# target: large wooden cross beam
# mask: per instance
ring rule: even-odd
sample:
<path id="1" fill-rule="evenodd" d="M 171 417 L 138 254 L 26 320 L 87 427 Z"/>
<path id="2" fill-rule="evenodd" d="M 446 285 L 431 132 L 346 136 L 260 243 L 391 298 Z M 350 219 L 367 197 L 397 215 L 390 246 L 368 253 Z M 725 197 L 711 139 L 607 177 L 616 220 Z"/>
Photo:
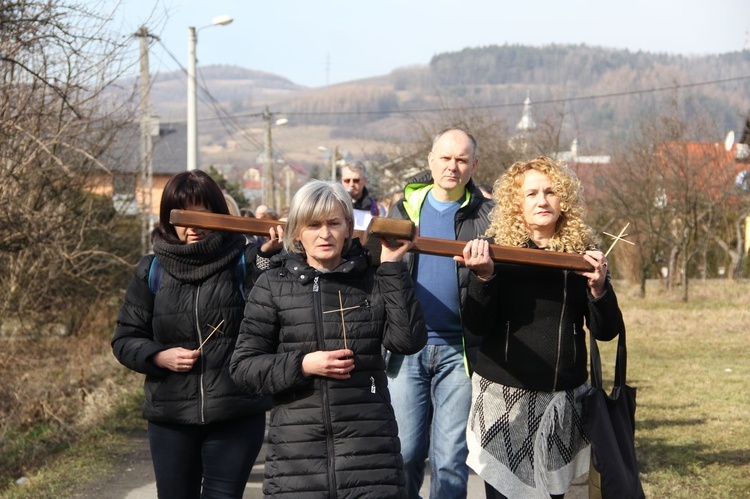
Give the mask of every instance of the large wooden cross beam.
<path id="1" fill-rule="evenodd" d="M 268 235 L 269 229 L 278 225 L 286 226 L 284 222 L 182 210 L 171 210 L 170 221 L 173 225 L 200 228 L 211 230 L 237 232 L 254 235 Z M 490 256 L 494 262 L 521 264 L 592 272 L 593 268 L 581 255 L 533 249 L 501 246 L 490 244 Z M 411 240 L 414 234 L 414 224 L 410 221 L 379 217 L 374 217 L 366 231 L 355 231 L 355 237 L 359 237 L 363 243 L 371 236 Z M 466 241 L 446 240 L 419 236 L 416 244 L 410 251 L 420 253 L 450 257 L 462 254 Z"/>

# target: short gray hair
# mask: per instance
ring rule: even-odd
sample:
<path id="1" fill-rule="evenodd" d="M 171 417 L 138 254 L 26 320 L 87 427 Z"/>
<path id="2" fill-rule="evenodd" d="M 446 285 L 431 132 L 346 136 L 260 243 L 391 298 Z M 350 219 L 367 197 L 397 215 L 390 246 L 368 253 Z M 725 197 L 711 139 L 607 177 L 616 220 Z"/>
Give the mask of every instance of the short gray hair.
<path id="1" fill-rule="evenodd" d="M 346 163 L 343 167 L 350 169 L 352 171 L 360 171 L 362 179 L 367 179 L 367 174 L 365 165 L 361 161 L 357 161 L 352 163 Z"/>
<path id="2" fill-rule="evenodd" d="M 451 126 L 443 129 L 436 134 L 433 140 L 432 146 L 432 150 L 434 150 L 435 145 L 442 136 L 447 133 L 453 131 L 458 131 L 464 133 L 470 140 L 472 144 L 473 150 L 473 160 L 478 160 L 478 143 L 476 138 L 467 130 L 463 128 L 459 127 Z"/>
<path id="3" fill-rule="evenodd" d="M 305 254 L 303 246 L 296 239 L 304 228 L 314 221 L 320 221 L 327 220 L 337 207 L 341 207 L 346 221 L 350 225 L 348 238 L 342 250 L 342 254 L 346 253 L 350 248 L 353 235 L 353 208 L 349 195 L 340 183 L 328 181 L 316 180 L 309 182 L 299 189 L 292 199 L 285 231 L 284 232 L 284 247 L 288 253 Z"/>

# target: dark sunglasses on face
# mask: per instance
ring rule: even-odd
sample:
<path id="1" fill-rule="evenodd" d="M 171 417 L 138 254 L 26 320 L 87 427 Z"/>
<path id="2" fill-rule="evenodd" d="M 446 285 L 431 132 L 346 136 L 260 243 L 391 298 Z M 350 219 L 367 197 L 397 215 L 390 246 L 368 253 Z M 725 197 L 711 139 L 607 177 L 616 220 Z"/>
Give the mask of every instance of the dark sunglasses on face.
<path id="1" fill-rule="evenodd" d="M 342 179 L 342 183 L 348 184 L 349 183 L 359 184 L 361 179 L 357 179 Z"/>

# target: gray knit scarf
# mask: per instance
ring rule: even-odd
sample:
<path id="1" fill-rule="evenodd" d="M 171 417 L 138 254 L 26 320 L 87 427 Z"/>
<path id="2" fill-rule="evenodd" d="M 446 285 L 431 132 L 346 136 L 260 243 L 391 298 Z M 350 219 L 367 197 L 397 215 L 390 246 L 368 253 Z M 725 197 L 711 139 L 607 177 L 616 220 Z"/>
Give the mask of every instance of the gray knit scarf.
<path id="1" fill-rule="evenodd" d="M 188 244 L 170 244 L 159 238 L 154 241 L 154 252 L 158 258 L 160 265 L 171 275 L 179 281 L 189 283 L 201 282 L 220 271 L 236 259 L 244 249 L 245 237 L 240 234 L 221 232 L 212 232 L 199 242 Z"/>

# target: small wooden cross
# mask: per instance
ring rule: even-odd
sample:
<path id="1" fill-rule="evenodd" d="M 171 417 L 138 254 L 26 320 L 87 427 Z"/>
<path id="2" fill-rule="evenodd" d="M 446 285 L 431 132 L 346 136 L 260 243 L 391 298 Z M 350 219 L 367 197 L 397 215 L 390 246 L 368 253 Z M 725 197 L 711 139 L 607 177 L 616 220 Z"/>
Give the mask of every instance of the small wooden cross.
<path id="1" fill-rule="evenodd" d="M 619 234 L 615 236 L 615 235 L 605 232 L 602 233 L 612 238 L 613 238 L 613 242 L 605 254 L 605 258 L 609 254 L 619 240 L 632 245 L 636 244 L 623 238 L 628 235 L 625 232 L 629 225 L 628 222 L 625 227 L 621 230 Z"/>
<path id="2" fill-rule="evenodd" d="M 217 332 L 221 335 L 225 334 L 218 328 L 223 324 L 224 320 L 222 318 L 222 321 L 216 326 L 215 327 L 210 324 L 207 324 L 208 327 L 213 329 L 200 345 L 198 348 L 200 351 L 204 345 L 212 335 Z"/>
<path id="3" fill-rule="evenodd" d="M 360 306 L 354 306 L 345 308 L 344 309 L 342 299 L 341 293 L 340 289 L 338 293 L 339 297 L 340 307 L 339 309 L 331 310 L 323 312 L 323 314 L 333 313 L 340 312 L 342 323 L 343 336 L 344 346 L 345 349 L 348 349 L 347 342 L 345 322 L 344 315 L 344 311 L 353 309 L 360 308 Z"/>

